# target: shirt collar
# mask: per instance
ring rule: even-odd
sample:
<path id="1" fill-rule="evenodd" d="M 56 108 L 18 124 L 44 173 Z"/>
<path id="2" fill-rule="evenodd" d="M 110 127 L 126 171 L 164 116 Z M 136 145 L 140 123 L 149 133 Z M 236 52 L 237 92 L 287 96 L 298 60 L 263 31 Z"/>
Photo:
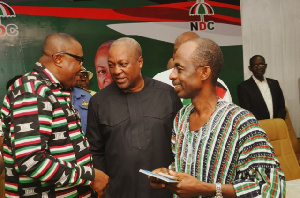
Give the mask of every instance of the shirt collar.
<path id="1" fill-rule="evenodd" d="M 43 81 L 45 81 L 47 85 L 48 86 L 55 85 L 53 86 L 62 88 L 62 85 L 61 84 L 50 71 L 41 64 L 42 63 L 37 62 L 35 66 L 33 68 L 34 71 L 38 72 L 41 77 L 42 77 Z"/>
<path id="2" fill-rule="evenodd" d="M 263 77 L 263 81 L 259 81 L 258 78 L 257 80 L 253 74 L 252 77 L 254 80 L 256 84 L 261 83 L 267 82 L 265 76 Z"/>
<path id="3" fill-rule="evenodd" d="M 85 95 L 85 90 L 84 90 L 80 88 L 74 87 L 73 90 L 73 95 L 75 95 L 76 99 L 80 99 L 81 97 L 85 97 L 86 93 Z"/>

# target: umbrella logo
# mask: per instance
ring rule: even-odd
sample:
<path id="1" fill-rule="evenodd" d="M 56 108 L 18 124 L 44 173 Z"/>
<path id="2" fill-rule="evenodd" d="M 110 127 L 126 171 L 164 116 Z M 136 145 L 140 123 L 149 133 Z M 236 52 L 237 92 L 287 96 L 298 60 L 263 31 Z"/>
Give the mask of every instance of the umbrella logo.
<path id="1" fill-rule="evenodd" d="M 190 9 L 189 15 L 191 16 L 200 15 L 200 21 L 203 22 L 204 22 L 204 15 L 214 15 L 214 11 L 212 7 L 208 4 L 203 1 L 205 0 L 197 0 L 197 1 Z"/>
<path id="2" fill-rule="evenodd" d="M 204 16 L 207 15 L 214 15 L 214 11 L 212 7 L 208 4 L 203 1 L 205 0 L 197 0 L 195 4 L 190 8 L 189 15 L 192 16 L 199 16 L 200 14 L 200 20 L 197 24 L 197 22 L 191 22 L 191 30 L 195 29 L 196 30 L 203 30 L 207 29 L 212 30 L 215 28 L 212 25 L 215 23 L 212 21 L 210 21 L 206 23 L 204 20 Z M 198 26 L 199 23 L 199 28 Z"/>
<path id="3" fill-rule="evenodd" d="M 4 35 L 13 36 L 17 36 L 19 32 L 18 31 L 18 27 L 14 24 L 7 24 L 7 26 L 2 25 L 1 20 L 1 19 L 5 17 L 5 18 L 16 17 L 15 11 L 7 4 L 1 1 L 0 2 L 0 36 L 6 36 Z"/>

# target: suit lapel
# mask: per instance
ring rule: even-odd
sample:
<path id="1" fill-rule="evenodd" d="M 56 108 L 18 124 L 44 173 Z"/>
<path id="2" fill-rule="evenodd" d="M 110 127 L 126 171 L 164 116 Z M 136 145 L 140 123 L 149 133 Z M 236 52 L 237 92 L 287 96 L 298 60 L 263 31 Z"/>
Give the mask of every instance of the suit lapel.
<path id="1" fill-rule="evenodd" d="M 266 107 L 267 107 L 262 95 L 262 94 L 259 89 L 253 78 L 252 77 L 249 79 L 251 84 L 250 88 L 251 86 L 253 93 L 253 95 L 257 98 L 257 102 L 261 103 L 262 104 L 264 103 Z"/>
<path id="2" fill-rule="evenodd" d="M 262 94 L 259 89 L 253 78 L 252 77 L 249 79 L 250 81 L 253 93 L 253 96 L 257 98 L 253 99 L 256 100 L 258 104 L 264 105 L 263 106 L 264 109 L 261 109 L 261 112 L 265 112 L 264 118 L 265 117 L 270 117 L 270 114 L 268 110 L 267 105 L 263 98 Z"/>
<path id="3" fill-rule="evenodd" d="M 266 80 L 267 80 L 268 85 L 270 89 L 272 99 L 273 107 L 273 112 L 275 112 L 274 106 L 275 107 L 277 101 L 274 100 L 276 100 L 274 96 L 276 95 L 275 91 L 276 93 L 276 87 L 274 83 L 275 82 L 271 82 L 273 81 L 267 78 Z"/>

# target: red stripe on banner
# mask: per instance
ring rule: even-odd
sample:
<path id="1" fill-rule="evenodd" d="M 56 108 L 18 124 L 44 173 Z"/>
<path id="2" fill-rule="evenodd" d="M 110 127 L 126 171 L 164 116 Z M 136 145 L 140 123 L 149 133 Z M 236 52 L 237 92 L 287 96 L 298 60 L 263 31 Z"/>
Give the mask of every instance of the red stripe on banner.
<path id="1" fill-rule="evenodd" d="M 119 20 L 142 21 L 183 21 L 181 20 L 177 20 L 158 18 L 153 18 L 156 16 L 146 17 L 131 16 L 124 14 L 118 13 L 112 9 L 94 8 L 78 8 L 56 7 L 47 7 L 27 6 L 12 6 L 16 13 L 19 14 L 23 15 L 46 16 L 59 17 L 74 18 L 91 19 L 114 20 Z"/>
<path id="2" fill-rule="evenodd" d="M 163 22 L 178 22 L 199 21 L 199 16 L 189 16 L 189 9 L 194 3 L 186 2 L 188 3 L 179 3 L 150 6 L 127 8 L 114 9 L 96 8 L 80 8 L 58 7 L 50 7 L 28 6 L 12 6 L 16 13 L 22 15 L 44 16 L 73 18 L 90 19 L 110 20 L 133 21 L 140 21 Z M 216 21 L 232 24 L 238 25 L 242 24 L 240 18 L 236 18 L 228 16 L 215 14 L 208 17 L 213 20 L 216 19 Z M 217 5 L 223 5 L 229 6 L 231 5 L 218 3 Z"/>

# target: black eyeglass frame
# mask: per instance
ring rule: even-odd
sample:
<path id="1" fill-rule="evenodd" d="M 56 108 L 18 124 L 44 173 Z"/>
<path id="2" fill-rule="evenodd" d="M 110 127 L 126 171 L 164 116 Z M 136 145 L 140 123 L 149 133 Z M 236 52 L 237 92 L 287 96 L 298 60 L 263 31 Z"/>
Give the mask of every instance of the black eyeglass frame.
<path id="1" fill-rule="evenodd" d="M 268 65 L 265 63 L 264 64 L 260 63 L 261 64 L 257 64 L 251 65 L 252 68 L 265 67 Z"/>
<path id="2" fill-rule="evenodd" d="M 70 56 L 74 58 L 81 63 L 79 64 L 82 65 L 83 65 L 84 57 L 83 56 L 79 56 L 66 52 L 58 52 L 53 54 L 52 53 L 52 57 L 57 54 L 65 54 Z"/>

